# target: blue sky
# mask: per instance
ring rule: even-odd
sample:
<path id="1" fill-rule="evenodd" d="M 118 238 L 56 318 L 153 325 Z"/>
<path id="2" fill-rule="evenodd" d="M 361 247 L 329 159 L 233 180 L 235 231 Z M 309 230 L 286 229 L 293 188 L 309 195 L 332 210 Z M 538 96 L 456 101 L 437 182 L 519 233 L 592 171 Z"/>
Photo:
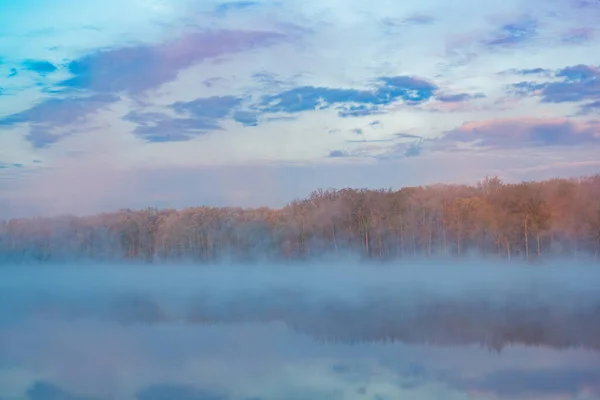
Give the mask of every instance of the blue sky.
<path id="1" fill-rule="evenodd" d="M 293 1 L 107 0 L 103 2 L 54 0 L 0 1 L 0 216 L 92 212 L 124 207 L 212 205 L 279 206 L 318 187 L 391 187 L 438 182 L 473 182 L 487 175 L 498 175 L 509 181 L 600 173 L 600 0 L 545 0 L 489 2 L 454 0 Z"/>

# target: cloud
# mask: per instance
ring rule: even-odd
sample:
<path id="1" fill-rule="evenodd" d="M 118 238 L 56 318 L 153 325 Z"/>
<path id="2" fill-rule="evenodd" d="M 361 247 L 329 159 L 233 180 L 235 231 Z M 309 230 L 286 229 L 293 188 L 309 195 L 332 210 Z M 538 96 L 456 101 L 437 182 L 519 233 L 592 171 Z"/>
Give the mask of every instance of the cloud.
<path id="1" fill-rule="evenodd" d="M 527 41 L 537 36 L 538 21 L 534 18 L 528 17 L 524 17 L 514 22 L 508 23 L 503 25 L 494 33 L 493 38 L 485 42 L 486 45 L 492 47 L 503 47 L 516 45 Z"/>
<path id="2" fill-rule="evenodd" d="M 245 126 L 257 126 L 258 124 L 258 117 L 259 117 L 257 113 L 245 111 L 236 111 L 233 115 L 233 119 L 237 122 Z"/>
<path id="3" fill-rule="evenodd" d="M 595 9 L 600 9 L 600 4 L 595 0 L 571 0 L 571 5 L 576 8 L 588 10 Z"/>
<path id="4" fill-rule="evenodd" d="M 50 400 L 48 399 L 57 400 L 96 400 L 97 398 L 78 396 L 68 392 L 57 386 L 47 382 L 35 382 L 27 391 L 27 398 L 31 400 Z"/>
<path id="5" fill-rule="evenodd" d="M 11 115 L 0 120 L 0 126 L 13 126 L 17 124 L 31 124 L 26 138 L 37 148 L 47 147 L 59 140 L 65 134 L 53 132 L 52 128 L 81 122 L 85 116 L 98 110 L 117 100 L 122 92 L 134 95 L 175 79 L 180 70 L 216 56 L 249 50 L 255 47 L 272 45 L 283 38 L 282 34 L 276 32 L 217 30 L 186 35 L 176 40 L 155 45 L 142 45 L 98 51 L 70 62 L 67 67 L 71 77 L 58 83 L 59 91 L 64 97 L 47 99 L 22 112 Z M 222 118 L 231 110 L 226 101 L 238 101 L 230 97 L 202 99 L 193 102 L 173 104 L 173 109 L 178 112 L 191 114 L 190 118 L 176 119 L 166 117 L 159 119 L 157 114 L 130 113 L 126 119 L 139 124 L 134 133 L 151 141 L 187 140 L 192 135 L 220 128 L 216 121 Z M 43 74 L 55 71 L 56 67 L 47 61 L 29 61 L 24 64 L 25 68 Z M 238 114 L 238 119 L 246 124 L 252 123 L 247 115 Z M 81 95 L 81 91 L 94 93 L 86 97 Z"/>
<path id="6" fill-rule="evenodd" d="M 282 33 L 263 31 L 226 30 L 216 30 L 189 34 L 178 39 L 156 45 L 143 45 L 105 50 L 89 54 L 68 64 L 68 70 L 74 76 L 61 82 L 60 86 L 68 88 L 89 90 L 106 93 L 126 92 L 130 94 L 137 94 L 173 80 L 177 77 L 178 72 L 210 58 L 245 51 L 260 46 L 269 46 L 281 41 L 284 37 Z"/>
<path id="7" fill-rule="evenodd" d="M 377 79 L 373 88 L 369 90 L 334 88 L 307 86 L 298 87 L 273 95 L 264 97 L 261 104 L 263 112 L 272 113 L 284 112 L 289 113 L 295 113 L 319 109 L 326 109 L 333 105 L 340 105 L 339 115 L 343 117 L 372 115 L 380 112 L 380 106 L 384 106 L 401 100 L 408 104 L 418 104 L 430 99 L 437 90 L 437 86 L 426 80 L 419 78 L 407 76 L 398 76 L 396 77 L 382 77 Z"/>
<path id="8" fill-rule="evenodd" d="M 417 135 L 410 134 L 404 133 L 399 133 L 395 135 L 395 136 L 402 139 L 406 138 L 409 139 L 422 139 L 422 137 Z"/>
<path id="9" fill-rule="evenodd" d="M 585 104 L 580 107 L 580 112 L 583 114 L 589 114 L 595 112 L 600 111 L 600 100 L 597 101 Z"/>
<path id="10" fill-rule="evenodd" d="M 35 147 L 40 148 L 45 147 L 56 142 L 59 138 L 65 134 L 64 127 L 80 122 L 88 115 L 98 111 L 106 107 L 110 104 L 118 100 L 117 96 L 106 94 L 98 94 L 86 97 L 58 98 L 51 98 L 43 101 L 25 111 L 5 117 L 0 119 L 0 127 L 10 127 L 23 124 L 28 126 L 29 130 L 26 137 Z M 61 128 L 59 133 L 53 132 L 54 128 Z"/>
<path id="11" fill-rule="evenodd" d="M 221 129 L 220 121 L 229 116 L 234 108 L 241 103 L 242 99 L 231 96 L 215 96 L 207 98 L 201 98 L 188 102 L 175 102 L 169 108 L 183 117 L 172 117 L 166 114 L 158 113 L 145 113 L 137 111 L 131 112 L 124 117 L 125 120 L 136 123 L 138 127 L 134 128 L 134 134 L 149 142 L 165 142 L 186 141 L 198 135 Z M 238 115 L 245 123 L 250 122 L 242 116 Z"/>
<path id="12" fill-rule="evenodd" d="M 189 386 L 163 384 L 165 385 L 155 385 L 141 390 L 137 395 L 137 400 L 170 400 L 174 399 L 181 400 L 225 400 L 229 398 L 228 396 L 216 394 L 208 391 L 202 390 Z"/>
<path id="13" fill-rule="evenodd" d="M 564 68 L 558 71 L 554 76 L 561 81 L 540 83 L 532 82 L 521 82 L 511 85 L 515 92 L 522 95 L 533 94 L 541 97 L 542 102 L 549 103 L 577 102 L 585 100 L 596 100 L 600 99 L 600 68 L 581 64 Z"/>
<path id="14" fill-rule="evenodd" d="M 339 116 L 343 118 L 348 117 L 360 117 L 372 115 L 385 114 L 385 113 L 380 107 L 374 106 L 369 106 L 362 104 L 361 105 L 341 106 L 337 108 Z"/>
<path id="15" fill-rule="evenodd" d="M 420 155 L 422 151 L 422 140 L 418 141 L 410 144 L 406 149 L 404 153 L 405 157 L 414 157 Z"/>
<path id="16" fill-rule="evenodd" d="M 525 75 L 523 76 L 532 75 L 546 75 L 550 73 L 551 71 L 545 68 L 537 67 L 538 68 L 522 69 L 514 69 L 509 72 L 511 72 L 520 75 Z"/>
<path id="17" fill-rule="evenodd" d="M 188 102 L 176 102 L 171 107 L 172 109 L 181 114 L 186 114 L 194 117 L 198 119 L 204 119 L 208 120 L 225 118 L 230 113 L 232 109 L 240 104 L 242 100 L 232 96 L 213 96 L 215 97 L 201 98 Z"/>
<path id="18" fill-rule="evenodd" d="M 509 87 L 512 93 L 523 96 L 533 94 L 539 94 L 541 90 L 545 87 L 545 83 L 539 83 L 528 81 L 523 81 L 510 85 Z"/>
<path id="19" fill-rule="evenodd" d="M 35 125 L 30 127 L 29 128 L 28 132 L 25 136 L 25 139 L 31 143 L 35 149 L 47 148 L 60 140 L 66 134 L 54 133 L 51 128 Z"/>
<path id="20" fill-rule="evenodd" d="M 431 24 L 436 21 L 436 18 L 432 16 L 424 14 L 415 14 L 403 20 L 404 23 L 410 23 L 422 25 L 427 25 Z"/>
<path id="21" fill-rule="evenodd" d="M 403 133 L 393 135 L 399 140 L 391 140 L 367 141 L 368 142 L 388 142 L 395 143 L 391 146 L 386 146 L 376 153 L 378 154 L 367 154 L 367 157 L 372 157 L 379 160 L 399 160 L 416 157 L 422 155 L 423 151 L 423 146 L 425 141 L 422 137 L 415 135 Z"/>
<path id="22" fill-rule="evenodd" d="M 49 74 L 57 71 L 59 69 L 55 65 L 47 61 L 26 60 L 23 64 L 24 69 L 30 71 L 35 72 L 41 75 Z"/>
<path id="23" fill-rule="evenodd" d="M 382 104 L 388 104 L 398 99 L 401 99 L 407 102 L 418 103 L 425 101 L 431 98 L 438 88 L 437 86 L 426 80 L 408 76 L 399 76 L 395 77 L 385 77 L 378 79 L 383 85 L 378 88 L 376 92 L 378 97 L 387 100 Z"/>
<path id="24" fill-rule="evenodd" d="M 211 120 L 200 120 L 192 118 L 173 118 L 165 114 L 153 113 L 140 113 L 132 112 L 124 117 L 125 119 L 138 124 L 135 128 L 133 132 L 136 136 L 148 142 L 173 142 L 186 141 L 191 139 L 195 136 L 205 134 L 215 130 L 221 129 L 220 125 L 216 122 Z"/>
<path id="25" fill-rule="evenodd" d="M 255 7 L 259 5 L 259 3 L 254 1 L 238 1 L 234 2 L 227 2 L 221 4 L 216 8 L 215 13 L 220 16 L 224 16 L 232 11 L 244 10 L 246 9 Z"/>
<path id="26" fill-rule="evenodd" d="M 581 124 L 565 119 L 558 119 L 549 120 L 541 119 L 517 119 L 497 120 L 478 122 L 469 122 L 454 130 L 447 132 L 438 143 L 450 144 L 455 143 L 471 143 L 478 147 L 497 148 L 517 148 L 533 146 L 574 146 L 588 144 L 600 144 L 600 135 L 591 125 Z"/>
<path id="27" fill-rule="evenodd" d="M 567 44 L 578 44 L 585 43 L 594 39 L 596 33 L 594 28 L 576 28 L 567 31 L 561 35 L 561 41 Z"/>
<path id="28" fill-rule="evenodd" d="M 462 102 L 474 99 L 483 98 L 485 97 L 485 95 L 481 93 L 474 94 L 464 93 L 460 93 L 458 94 L 448 95 L 444 95 L 436 96 L 436 99 L 443 102 Z"/>
<path id="29" fill-rule="evenodd" d="M 346 153 L 340 150 L 334 150 L 330 152 L 329 155 L 330 158 L 339 158 L 346 157 Z"/>
<path id="30" fill-rule="evenodd" d="M 283 81 L 277 78 L 275 74 L 265 71 L 262 72 L 256 73 L 252 75 L 252 79 L 257 82 L 261 84 L 265 89 L 273 89 L 275 90 L 287 84 Z"/>
<path id="31" fill-rule="evenodd" d="M 420 13 L 416 13 L 409 16 L 405 18 L 398 18 L 386 17 L 381 20 L 382 25 L 388 29 L 388 33 L 392 33 L 388 28 L 400 28 L 404 27 L 408 25 L 430 25 L 434 23 L 437 19 L 430 15 Z"/>
<path id="32" fill-rule="evenodd" d="M 585 65 L 575 65 L 577 66 L 568 67 L 563 69 L 555 75 L 560 78 L 564 78 L 566 82 L 588 82 L 595 79 L 600 77 L 600 71 L 598 68 Z"/>
<path id="33" fill-rule="evenodd" d="M 352 89 L 336 89 L 321 87 L 305 86 L 288 90 L 273 96 L 266 96 L 263 100 L 263 111 L 271 113 L 285 112 L 286 113 L 294 113 L 327 108 L 332 104 L 347 103 L 351 102 L 360 103 L 373 103 L 377 101 L 375 95 L 371 92 Z"/>
<path id="34" fill-rule="evenodd" d="M 5 126 L 24 123 L 39 124 L 62 125 L 68 125 L 80 120 L 86 114 L 97 110 L 107 104 L 118 100 L 117 96 L 100 94 L 87 97 L 75 98 L 68 98 L 60 99 L 56 98 L 48 99 L 23 112 L 11 115 L 4 118 L 0 119 L 0 124 Z"/>

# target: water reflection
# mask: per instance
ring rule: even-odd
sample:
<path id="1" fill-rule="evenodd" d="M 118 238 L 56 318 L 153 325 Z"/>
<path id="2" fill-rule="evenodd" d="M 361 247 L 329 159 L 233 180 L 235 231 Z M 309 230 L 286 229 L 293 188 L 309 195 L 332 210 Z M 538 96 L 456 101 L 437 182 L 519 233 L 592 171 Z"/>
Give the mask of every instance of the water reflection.
<path id="1" fill-rule="evenodd" d="M 423 399 L 600 399 L 599 304 L 597 291 L 551 285 L 535 291 L 528 286 L 510 285 L 510 292 L 490 294 L 478 287 L 463 287 L 456 292 L 396 290 L 384 285 L 351 298 L 280 285 L 253 291 L 237 288 L 227 295 L 211 296 L 211 291 L 152 291 L 147 284 L 134 286 L 121 281 L 119 291 L 108 290 L 108 285 L 86 283 L 69 287 L 12 280 L 10 285 L 5 282 L 0 300 L 0 399 L 61 400 L 131 399 L 144 400 L 304 400 L 337 399 L 364 400 Z"/>
<path id="2" fill-rule="evenodd" d="M 543 347 L 508 346 L 500 355 L 478 346 L 435 346 L 372 342 L 353 344 L 331 342 L 324 344 L 297 333 L 280 323 L 201 326 L 180 324 L 126 326 L 108 322 L 39 320 L 14 326 L 2 332 L 0 382 L 4 399 L 28 398 L 33 400 L 80 399 L 138 399 L 142 400 L 193 399 L 398 399 L 402 398 L 423 399 L 439 398 L 452 399 L 480 398 L 543 399 L 600 398 L 600 353 L 580 349 L 559 350 Z"/>

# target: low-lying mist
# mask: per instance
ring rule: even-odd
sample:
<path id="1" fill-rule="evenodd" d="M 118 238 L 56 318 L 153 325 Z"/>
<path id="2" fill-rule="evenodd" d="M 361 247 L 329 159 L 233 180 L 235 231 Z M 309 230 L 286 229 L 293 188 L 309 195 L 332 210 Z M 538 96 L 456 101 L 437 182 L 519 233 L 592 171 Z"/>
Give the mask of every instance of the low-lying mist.
<path id="1" fill-rule="evenodd" d="M 211 324 L 253 322 L 281 322 L 298 331 L 322 340 L 346 342 L 392 340 L 414 343 L 465 344 L 477 343 L 496 349 L 515 343 L 600 349 L 600 270 L 592 266 L 571 266 L 566 263 L 540 266 L 513 266 L 472 261 L 459 264 L 438 262 L 399 265 L 344 263 L 332 264 L 237 266 L 198 267 L 190 265 L 159 266 L 137 265 L 49 265 L 34 267 L 5 267 L 0 270 L 0 325 L 9 325 L 31 320 L 58 321 L 87 319 L 106 320 L 127 325 L 144 324 Z"/>

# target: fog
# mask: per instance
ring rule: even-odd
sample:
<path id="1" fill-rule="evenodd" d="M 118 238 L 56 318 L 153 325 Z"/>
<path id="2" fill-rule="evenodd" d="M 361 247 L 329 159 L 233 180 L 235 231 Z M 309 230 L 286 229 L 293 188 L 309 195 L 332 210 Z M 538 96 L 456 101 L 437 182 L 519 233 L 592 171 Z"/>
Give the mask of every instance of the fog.
<path id="1" fill-rule="evenodd" d="M 461 263 L 439 262 L 404 264 L 331 263 L 197 266 L 191 265 L 63 265 L 7 266 L 0 269 L 0 399 L 139 399 L 143 400 L 190 399 L 360 399 L 431 398 L 466 399 L 474 390 L 485 398 L 599 398 L 600 354 L 600 270 L 592 264 L 575 266 L 560 262 L 538 266 L 496 264 L 474 260 Z"/>
<path id="2" fill-rule="evenodd" d="M 437 340 L 482 341 L 497 333 L 502 323 L 513 327 L 517 322 L 533 330 L 541 344 L 555 340 L 552 344 L 600 346 L 600 339 L 593 339 L 593 333 L 600 333 L 600 322 L 596 323 L 594 317 L 600 316 L 600 270 L 594 266 L 572 266 L 561 264 L 538 266 L 512 266 L 472 261 L 463 263 L 423 263 L 404 265 L 343 263 L 337 264 L 235 266 L 195 267 L 191 265 L 156 266 L 126 265 L 53 265 L 33 267 L 5 267 L 0 270 L 0 323 L 36 318 L 97 318 L 129 324 L 178 322 L 191 323 L 256 322 L 263 321 L 282 322 L 301 331 L 325 337 L 331 334 L 337 340 L 375 340 L 386 338 Z M 515 335 L 510 340 L 523 341 L 527 335 Z M 565 322 L 578 325 L 565 328 Z M 492 324 L 497 329 L 488 332 Z"/>

